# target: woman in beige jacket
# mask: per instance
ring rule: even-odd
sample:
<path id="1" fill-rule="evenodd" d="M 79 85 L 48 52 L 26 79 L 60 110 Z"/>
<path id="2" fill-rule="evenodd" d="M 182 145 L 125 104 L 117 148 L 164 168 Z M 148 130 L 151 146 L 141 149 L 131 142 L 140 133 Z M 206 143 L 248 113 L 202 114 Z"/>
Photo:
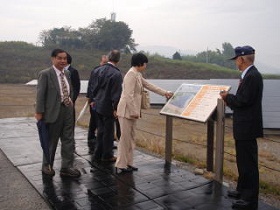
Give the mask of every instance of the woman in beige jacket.
<path id="1" fill-rule="evenodd" d="M 136 120 L 140 118 L 141 104 L 141 91 L 145 88 L 153 92 L 166 97 L 169 98 L 174 94 L 170 92 L 162 89 L 146 81 L 142 76 L 141 72 L 145 70 L 148 62 L 148 58 L 144 54 L 140 53 L 137 53 L 132 56 L 131 61 L 131 66 L 132 66 L 126 74 L 123 81 L 123 88 L 120 100 L 117 109 L 117 114 L 120 125 L 121 130 L 121 134 L 120 141 L 118 145 L 118 151 L 116 163 L 115 165 L 117 173 L 124 172 L 130 172 L 138 170 L 137 168 L 133 166 L 133 153 L 135 146 L 135 136 Z"/>

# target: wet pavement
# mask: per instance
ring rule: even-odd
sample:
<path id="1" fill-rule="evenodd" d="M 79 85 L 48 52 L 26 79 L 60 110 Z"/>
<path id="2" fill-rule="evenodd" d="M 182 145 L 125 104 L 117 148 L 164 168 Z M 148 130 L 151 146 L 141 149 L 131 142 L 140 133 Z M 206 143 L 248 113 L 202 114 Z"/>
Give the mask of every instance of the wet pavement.
<path id="1" fill-rule="evenodd" d="M 135 165 L 139 170 L 132 173 L 120 174 L 116 174 L 113 163 L 94 162 L 88 154 L 87 143 L 87 130 L 77 127 L 75 131 L 76 143 L 76 153 L 75 166 L 81 171 L 82 176 L 76 179 L 68 178 L 60 178 L 59 173 L 61 160 L 60 155 L 60 145 L 58 146 L 54 168 L 56 174 L 52 179 L 42 176 L 41 169 L 42 152 L 38 137 L 36 124 L 34 118 L 10 118 L 8 119 L 0 119 L 0 147 L 15 167 L 17 167 L 38 192 L 54 209 L 65 210 L 79 209 L 83 210 L 92 209 L 101 210 L 105 209 L 134 210 L 160 210 L 164 209 L 185 210 L 222 210 L 231 209 L 232 200 L 226 196 L 227 188 L 217 182 L 208 180 L 201 176 L 196 176 L 191 172 L 172 165 L 170 170 L 164 170 L 164 160 L 137 150 L 134 157 Z M 259 201 L 259 210 L 275 210 L 277 209 Z"/>

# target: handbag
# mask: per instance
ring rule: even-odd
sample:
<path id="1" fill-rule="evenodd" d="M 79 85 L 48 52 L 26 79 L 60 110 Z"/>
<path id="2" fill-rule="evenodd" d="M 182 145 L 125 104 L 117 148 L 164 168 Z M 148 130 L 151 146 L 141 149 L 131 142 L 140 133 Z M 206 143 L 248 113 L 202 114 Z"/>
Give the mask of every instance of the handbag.
<path id="1" fill-rule="evenodd" d="M 150 99 L 149 92 L 143 89 L 142 91 L 141 104 L 141 109 L 149 109 L 150 107 Z"/>

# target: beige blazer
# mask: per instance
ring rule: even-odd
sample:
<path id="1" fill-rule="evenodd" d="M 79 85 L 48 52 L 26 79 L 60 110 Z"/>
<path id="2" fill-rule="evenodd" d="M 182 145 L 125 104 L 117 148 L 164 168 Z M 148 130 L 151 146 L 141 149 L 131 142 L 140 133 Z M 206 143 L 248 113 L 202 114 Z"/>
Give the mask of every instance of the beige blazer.
<path id="1" fill-rule="evenodd" d="M 143 78 L 141 73 L 136 70 L 137 69 L 133 67 L 132 66 L 126 74 L 123 81 L 123 88 L 120 100 L 117 109 L 117 115 L 128 119 L 132 119 L 131 115 L 136 115 L 140 116 L 141 106 L 141 93 L 143 88 L 145 88 L 151 91 L 160 95 L 164 96 L 167 91 L 148 82 Z"/>

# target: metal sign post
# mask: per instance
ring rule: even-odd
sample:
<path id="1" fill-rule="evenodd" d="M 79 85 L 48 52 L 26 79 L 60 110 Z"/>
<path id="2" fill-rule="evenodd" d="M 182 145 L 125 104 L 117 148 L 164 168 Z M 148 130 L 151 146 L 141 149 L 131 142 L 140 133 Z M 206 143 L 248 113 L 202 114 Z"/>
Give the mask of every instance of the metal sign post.
<path id="1" fill-rule="evenodd" d="M 166 132 L 165 149 L 165 168 L 168 172 L 170 170 L 172 158 L 172 145 L 173 123 L 173 117 L 171 116 L 166 116 Z"/>
<path id="2" fill-rule="evenodd" d="M 224 150 L 224 143 L 225 123 L 225 105 L 223 100 L 222 99 L 218 99 L 217 108 L 217 117 L 216 136 L 216 144 L 215 163 L 215 180 L 216 180 L 221 183 L 222 183 L 223 179 L 223 170 Z"/>

